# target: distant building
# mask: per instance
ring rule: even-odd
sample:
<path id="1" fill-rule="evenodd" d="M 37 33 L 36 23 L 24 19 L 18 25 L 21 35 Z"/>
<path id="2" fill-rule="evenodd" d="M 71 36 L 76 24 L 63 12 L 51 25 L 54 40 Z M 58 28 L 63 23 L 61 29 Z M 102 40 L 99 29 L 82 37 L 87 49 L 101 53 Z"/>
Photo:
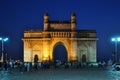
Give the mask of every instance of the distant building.
<path id="1" fill-rule="evenodd" d="M 24 47 L 24 62 L 34 62 L 34 58 L 36 54 L 38 56 L 38 60 L 39 62 L 46 61 L 53 61 L 53 55 L 54 49 L 56 45 L 61 44 L 66 48 L 67 52 L 67 61 L 72 61 L 76 60 L 80 62 L 96 62 L 96 43 L 98 39 L 96 36 L 96 31 L 94 30 L 77 30 L 76 27 L 76 16 L 74 12 L 71 16 L 71 20 L 64 21 L 66 20 L 60 21 L 51 21 L 49 18 L 49 17 L 48 13 L 45 13 L 44 16 L 44 30 L 25 30 L 24 33 L 23 43 Z"/>

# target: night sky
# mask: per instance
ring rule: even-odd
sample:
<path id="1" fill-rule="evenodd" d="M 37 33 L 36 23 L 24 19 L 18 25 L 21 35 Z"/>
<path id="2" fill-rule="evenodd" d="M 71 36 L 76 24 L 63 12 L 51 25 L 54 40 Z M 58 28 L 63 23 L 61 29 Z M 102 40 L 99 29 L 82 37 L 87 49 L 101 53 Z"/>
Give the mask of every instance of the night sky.
<path id="1" fill-rule="evenodd" d="M 0 0 L 0 36 L 3 37 L 9 37 L 9 41 L 5 42 L 4 45 L 5 50 L 8 55 L 8 57 L 11 57 L 15 59 L 22 59 L 23 55 L 23 43 L 21 39 L 23 38 L 23 34 L 24 30 L 31 29 L 43 29 L 43 16 L 45 12 L 48 12 L 51 20 L 69 20 L 72 12 L 75 12 L 77 17 L 77 29 L 92 29 L 97 31 L 97 36 L 99 39 L 99 41 L 97 43 L 97 54 L 98 60 L 106 60 L 111 58 L 112 57 L 112 53 L 114 50 L 114 42 L 111 42 L 111 38 L 116 36 L 120 36 L 120 1 L 118 0 Z M 120 53 L 120 42 L 118 45 L 118 50 Z M 0 47 L 1 48 L 1 44 Z"/>

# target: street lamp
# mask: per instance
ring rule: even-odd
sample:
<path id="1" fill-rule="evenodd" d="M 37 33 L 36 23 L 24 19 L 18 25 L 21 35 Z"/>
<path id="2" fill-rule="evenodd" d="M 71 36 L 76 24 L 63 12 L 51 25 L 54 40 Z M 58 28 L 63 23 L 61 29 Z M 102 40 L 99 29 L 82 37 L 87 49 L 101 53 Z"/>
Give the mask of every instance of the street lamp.
<path id="1" fill-rule="evenodd" d="M 114 57 L 115 62 L 117 62 L 117 52 L 118 54 L 117 47 L 119 41 L 120 43 L 120 37 L 119 37 L 112 38 L 112 41 L 115 42 L 115 46 Z"/>
<path id="2" fill-rule="evenodd" d="M 4 60 L 4 42 L 8 41 L 8 38 L 1 38 L 0 36 L 0 40 L 2 41 L 2 51 L 1 62 L 5 61 Z"/>

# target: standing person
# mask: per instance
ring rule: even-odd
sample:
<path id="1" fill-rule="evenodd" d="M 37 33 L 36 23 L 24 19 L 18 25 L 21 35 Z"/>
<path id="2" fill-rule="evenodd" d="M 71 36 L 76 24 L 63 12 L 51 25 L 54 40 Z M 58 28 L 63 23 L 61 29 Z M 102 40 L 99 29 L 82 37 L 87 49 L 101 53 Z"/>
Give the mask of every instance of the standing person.
<path id="1" fill-rule="evenodd" d="M 24 66 L 24 70 L 27 71 L 27 63 L 25 61 Z"/>
<path id="2" fill-rule="evenodd" d="M 24 71 L 23 70 L 23 64 L 24 63 L 20 62 L 19 69 L 20 72 Z"/>
<path id="3" fill-rule="evenodd" d="M 30 67 L 30 63 L 28 61 L 27 66 L 27 70 L 29 73 Z"/>
<path id="4" fill-rule="evenodd" d="M 2 67 L 2 63 L 0 61 L 0 69 Z"/>
<path id="5" fill-rule="evenodd" d="M 7 62 L 5 60 L 4 65 L 4 69 L 7 70 Z"/>
<path id="6" fill-rule="evenodd" d="M 34 66 L 37 71 L 38 68 L 38 57 L 37 53 L 34 57 Z"/>
<path id="7" fill-rule="evenodd" d="M 9 62 L 10 68 L 14 67 L 13 66 L 13 65 L 12 61 Z"/>
<path id="8" fill-rule="evenodd" d="M 13 66 L 12 60 L 11 62 L 10 60 L 8 65 L 10 66 L 8 68 L 11 70 Z"/>
<path id="9" fill-rule="evenodd" d="M 103 69 L 104 68 L 105 68 L 106 63 L 105 62 L 104 60 L 101 64 Z"/>

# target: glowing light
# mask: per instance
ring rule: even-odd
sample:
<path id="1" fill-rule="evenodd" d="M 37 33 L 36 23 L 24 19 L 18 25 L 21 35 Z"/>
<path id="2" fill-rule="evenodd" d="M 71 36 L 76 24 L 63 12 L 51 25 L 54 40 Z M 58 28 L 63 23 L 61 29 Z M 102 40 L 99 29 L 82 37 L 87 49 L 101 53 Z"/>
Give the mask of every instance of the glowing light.
<path id="1" fill-rule="evenodd" d="M 44 54 L 44 57 L 47 58 L 48 56 L 48 54 Z"/>
<path id="2" fill-rule="evenodd" d="M 0 36 L 0 40 L 5 41 L 9 40 L 7 39 L 9 38 L 1 38 Z"/>
<path id="3" fill-rule="evenodd" d="M 1 41 L 3 39 L 1 38 L 0 38 Z"/>
<path id="4" fill-rule="evenodd" d="M 5 38 L 4 40 L 3 38 L 3 41 L 7 41 L 8 39 L 9 38 Z"/>
<path id="5" fill-rule="evenodd" d="M 120 37 L 116 37 L 118 38 L 112 38 L 112 41 L 116 42 L 117 40 L 117 42 L 120 41 Z"/>
<path id="6" fill-rule="evenodd" d="M 114 38 L 112 38 L 112 41 L 116 41 L 116 39 Z"/>
<path id="7" fill-rule="evenodd" d="M 120 41 L 120 37 L 119 38 L 118 36 L 117 41 Z"/>

